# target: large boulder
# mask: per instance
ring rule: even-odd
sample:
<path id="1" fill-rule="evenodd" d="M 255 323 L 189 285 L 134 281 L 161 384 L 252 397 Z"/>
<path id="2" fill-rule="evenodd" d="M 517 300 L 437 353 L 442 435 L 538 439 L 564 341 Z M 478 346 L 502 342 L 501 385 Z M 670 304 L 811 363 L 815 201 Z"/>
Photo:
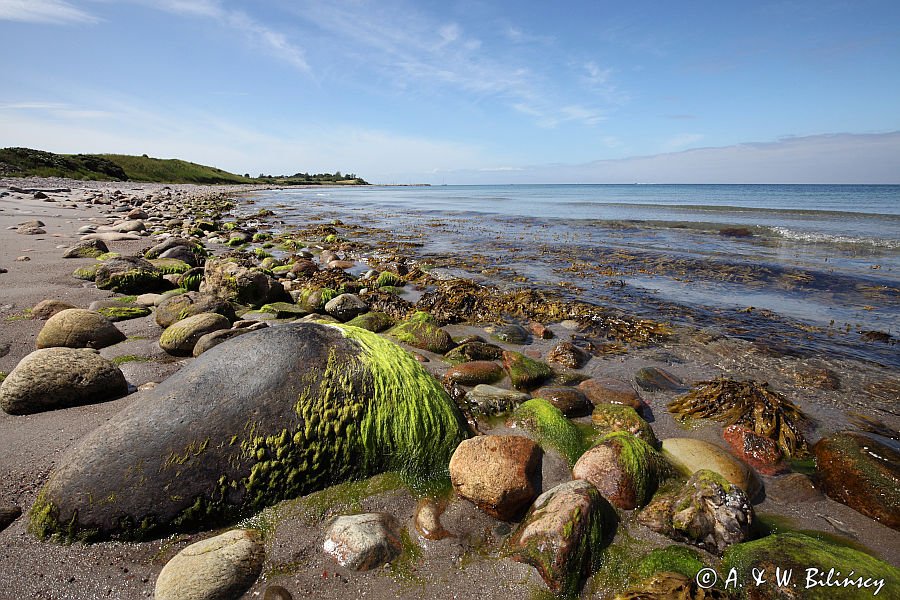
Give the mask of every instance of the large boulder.
<path id="1" fill-rule="evenodd" d="M 166 289 L 167 284 L 153 264 L 143 258 L 134 256 L 123 256 L 104 261 L 97 270 L 95 276 L 97 288 L 125 294 L 139 294 Z"/>
<path id="2" fill-rule="evenodd" d="M 694 473 L 679 491 L 660 495 L 639 516 L 640 522 L 657 532 L 681 541 L 693 544 L 719 556 L 728 546 L 748 540 L 754 515 L 752 506 L 741 488 L 730 483 L 716 472 L 701 470 Z"/>
<path id="3" fill-rule="evenodd" d="M 211 349 L 126 407 L 81 442 L 50 476 L 29 514 L 31 530 L 41 538 L 56 534 L 66 538 L 141 538 L 234 519 L 266 506 L 352 478 L 359 478 L 386 470 L 401 470 L 413 484 L 447 474 L 448 461 L 459 442 L 466 437 L 464 419 L 438 382 L 403 349 L 371 332 L 346 326 L 293 323 L 247 333 Z"/>
<path id="4" fill-rule="evenodd" d="M 124 341 L 126 337 L 109 319 L 98 312 L 84 309 L 72 308 L 59 311 L 47 320 L 36 339 L 36 347 L 40 349 L 54 347 L 87 348 L 100 349 Z"/>
<path id="5" fill-rule="evenodd" d="M 268 303 L 284 300 L 290 300 L 282 285 L 276 280 L 260 269 L 253 267 L 246 267 L 227 259 L 209 259 L 205 265 L 205 277 L 200 286 L 200 292 L 216 296 L 223 299 L 247 305 L 258 306 Z"/>
<path id="6" fill-rule="evenodd" d="M 602 437 L 595 446 L 585 452 L 578 460 L 573 469 L 573 478 L 589 481 L 615 506 L 622 509 L 630 510 L 643 505 L 651 498 L 658 484 L 658 466 L 660 459 L 657 452 L 643 440 L 625 431 L 618 431 Z"/>
<path id="7" fill-rule="evenodd" d="M 900 453 L 893 447 L 878 440 L 876 436 L 849 432 L 842 432 L 823 438 L 814 447 L 818 476 L 828 496 L 881 523 L 896 530 L 900 530 Z"/>
<path id="8" fill-rule="evenodd" d="M 616 431 L 626 431 L 642 439 L 654 448 L 658 448 L 660 444 L 652 428 L 632 407 L 620 404 L 599 404 L 594 407 L 591 417 L 592 423 L 595 428 L 604 434 Z"/>
<path id="9" fill-rule="evenodd" d="M 27 414 L 103 401 L 125 395 L 128 389 L 127 382 L 118 367 L 92 349 L 59 347 L 36 350 L 22 359 L 0 384 L 0 407 L 9 414 Z"/>
<path id="10" fill-rule="evenodd" d="M 256 531 L 237 529 L 190 545 L 174 556 L 162 569 L 157 580 L 154 593 L 155 600 L 228 600 L 240 597 L 256 580 L 261 572 L 265 557 L 262 540 Z"/>
<path id="11" fill-rule="evenodd" d="M 552 592 L 574 596 L 580 587 L 583 578 L 589 575 L 599 564 L 605 516 L 609 508 L 598 490 L 588 482 L 577 480 L 562 484 L 540 495 L 536 500 L 524 519 L 507 542 L 506 551 L 512 559 L 534 566 Z"/>
<path id="12" fill-rule="evenodd" d="M 155 314 L 155 321 L 162 327 L 168 327 L 180 320 L 201 313 L 217 313 L 232 321 L 236 320 L 234 308 L 227 300 L 214 296 L 197 292 L 189 292 L 171 296 L 162 301 L 157 308 Z"/>
<path id="13" fill-rule="evenodd" d="M 437 325 L 436 321 L 430 314 L 423 312 L 416 312 L 406 321 L 395 326 L 388 331 L 388 335 L 413 347 L 440 354 L 444 354 L 454 347 L 453 341 L 449 334 Z"/>
<path id="14" fill-rule="evenodd" d="M 451 481 L 456 492 L 462 497 L 472 502 L 490 516 L 503 520 L 511 520 L 519 516 L 536 496 L 540 486 L 539 479 L 542 453 L 540 446 L 527 438 L 519 436 L 477 436 L 476 437 L 462 442 L 455 451 L 449 465 Z"/>
<path id="15" fill-rule="evenodd" d="M 107 245 L 101 240 L 90 240 L 81 242 L 70 248 L 69 247 L 63 255 L 63 258 L 95 258 L 109 252 Z"/>

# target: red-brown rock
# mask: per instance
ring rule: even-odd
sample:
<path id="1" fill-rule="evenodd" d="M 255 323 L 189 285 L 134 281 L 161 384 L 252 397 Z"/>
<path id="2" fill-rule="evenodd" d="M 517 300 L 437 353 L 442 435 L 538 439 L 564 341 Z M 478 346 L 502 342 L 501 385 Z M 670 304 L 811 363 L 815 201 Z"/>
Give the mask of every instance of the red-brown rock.
<path id="1" fill-rule="evenodd" d="M 578 389 L 583 392 L 590 402 L 595 405 L 606 404 L 618 404 L 632 407 L 640 414 L 644 405 L 640 396 L 630 384 L 615 379 L 605 378 L 592 378 L 579 384 Z"/>
<path id="2" fill-rule="evenodd" d="M 737 456 L 761 473 L 767 475 L 773 475 L 786 472 L 786 468 L 782 460 L 783 456 L 777 442 L 767 437 L 758 435 L 753 431 L 743 426 L 737 425 L 732 425 L 725 428 L 723 432 L 723 437 Z"/>

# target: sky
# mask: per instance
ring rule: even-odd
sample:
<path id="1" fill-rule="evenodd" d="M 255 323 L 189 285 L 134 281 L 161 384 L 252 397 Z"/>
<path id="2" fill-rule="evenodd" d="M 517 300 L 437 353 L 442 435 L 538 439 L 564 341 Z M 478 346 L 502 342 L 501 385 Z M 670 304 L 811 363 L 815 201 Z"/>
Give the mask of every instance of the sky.
<path id="1" fill-rule="evenodd" d="M 374 183 L 900 183 L 900 3 L 895 0 L 791 0 L 742 2 L 544 1 L 406 0 L 0 0 L 0 147 L 22 146 L 66 153 L 119 153 L 181 158 L 239 173 L 352 172 Z"/>

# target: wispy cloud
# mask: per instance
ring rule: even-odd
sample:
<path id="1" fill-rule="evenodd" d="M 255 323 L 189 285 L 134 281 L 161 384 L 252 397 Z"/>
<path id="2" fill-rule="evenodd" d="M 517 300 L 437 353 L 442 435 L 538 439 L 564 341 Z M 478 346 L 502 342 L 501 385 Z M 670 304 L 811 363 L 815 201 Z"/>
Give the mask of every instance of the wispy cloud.
<path id="1" fill-rule="evenodd" d="M 683 133 L 674 136 L 663 142 L 662 147 L 663 150 L 669 152 L 683 149 L 692 146 L 704 138 L 704 135 L 696 133 Z"/>
<path id="2" fill-rule="evenodd" d="M 38 113 L 57 119 L 100 119 L 109 117 L 111 113 L 104 110 L 99 110 L 75 106 L 66 103 L 52 102 L 16 102 L 0 104 L 0 112 L 16 111 Z"/>
<path id="3" fill-rule="evenodd" d="M 97 17 L 63 0 L 0 0 L 0 20 L 6 20 L 22 22 L 56 24 L 81 23 L 94 23 L 100 21 Z"/>
<path id="4" fill-rule="evenodd" d="M 273 56 L 305 72 L 311 71 L 302 48 L 291 42 L 286 35 L 256 20 L 243 11 L 227 8 L 218 0 L 140 0 L 147 6 L 175 14 L 191 17 L 212 19 L 241 33 L 247 39 Z"/>

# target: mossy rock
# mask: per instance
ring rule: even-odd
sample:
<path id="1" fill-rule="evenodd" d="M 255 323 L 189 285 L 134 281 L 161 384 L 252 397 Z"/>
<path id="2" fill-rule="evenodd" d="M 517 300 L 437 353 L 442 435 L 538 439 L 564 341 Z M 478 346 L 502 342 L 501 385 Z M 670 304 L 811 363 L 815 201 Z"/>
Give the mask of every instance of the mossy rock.
<path id="1" fill-rule="evenodd" d="M 434 319 L 428 312 L 416 312 L 405 322 L 401 323 L 390 329 L 387 333 L 396 339 L 416 348 L 439 354 L 444 354 L 454 347 L 454 342 L 448 333 L 439 327 Z"/>
<path id="2" fill-rule="evenodd" d="M 148 260 L 157 270 L 160 274 L 180 274 L 185 273 L 192 268 L 189 264 L 181 260 L 172 258 L 157 258 Z"/>
<path id="3" fill-rule="evenodd" d="M 118 413 L 83 440 L 51 474 L 31 512 L 30 529 L 41 538 L 57 535 L 66 539 L 145 538 L 232 522 L 279 501 L 384 471 L 400 471 L 408 483 L 417 485 L 448 476 L 448 464 L 455 447 L 467 436 L 465 420 L 438 381 L 400 347 L 371 332 L 354 327 L 293 323 L 243 334 L 209 350 Z"/>
<path id="4" fill-rule="evenodd" d="M 138 294 L 160 290 L 165 288 L 167 284 L 162 278 L 160 273 L 148 260 L 138 257 L 122 257 L 108 260 L 101 264 L 96 273 L 95 281 L 97 288 L 125 294 Z"/>
<path id="5" fill-rule="evenodd" d="M 357 327 L 374 332 L 381 332 L 386 330 L 394 325 L 394 319 L 386 313 L 374 311 L 360 315 L 347 322 L 347 325 Z"/>
<path id="6" fill-rule="evenodd" d="M 190 316 L 171 325 L 164 330 L 159 339 L 159 346 L 169 354 L 187 356 L 192 355 L 194 347 L 198 340 L 205 335 L 214 331 L 229 329 L 231 324 L 227 318 L 216 313 L 205 312 Z"/>
<path id="7" fill-rule="evenodd" d="M 587 445 L 579 429 L 555 407 L 545 400 L 537 398 L 529 400 L 519 405 L 511 416 L 511 422 L 531 433 L 537 443 L 546 448 L 551 448 L 559 452 L 566 458 L 570 465 L 574 465 L 578 459 L 587 449 Z"/>
<path id="8" fill-rule="evenodd" d="M 136 305 L 124 305 L 122 306 L 106 306 L 98 308 L 97 311 L 111 321 L 114 322 L 144 317 L 151 314 L 151 310 L 147 307 Z"/>
<path id="9" fill-rule="evenodd" d="M 628 510 L 644 505 L 650 500 L 658 485 L 661 457 L 654 449 L 641 439 L 627 431 L 616 431 L 600 438 L 597 443 L 583 454 L 573 468 L 573 476 L 577 479 L 585 479 L 597 487 L 604 496 L 616 507 Z"/>
<path id="10" fill-rule="evenodd" d="M 380 273 L 375 282 L 374 287 L 376 288 L 393 287 L 402 288 L 403 284 L 403 280 L 393 272 L 385 271 Z"/>
<path id="11" fill-rule="evenodd" d="M 471 341 L 462 343 L 445 354 L 444 360 L 453 365 L 460 364 L 466 362 L 482 360 L 497 360 L 502 358 L 503 353 L 503 349 L 496 345 L 484 342 L 476 341 Z"/>
<path id="12" fill-rule="evenodd" d="M 504 351 L 502 355 L 504 366 L 508 372 L 512 383 L 515 388 L 521 390 L 530 390 L 538 387 L 553 376 L 553 372 L 550 366 L 545 363 L 532 359 L 520 353 L 508 351 Z"/>
<path id="13" fill-rule="evenodd" d="M 121 253 L 115 252 L 105 252 L 95 256 L 96 260 L 100 261 L 104 261 L 115 258 L 118 258 L 122 256 Z"/>
<path id="14" fill-rule="evenodd" d="M 233 322 L 237 318 L 233 305 L 226 300 L 206 294 L 192 291 L 169 296 L 158 304 L 155 315 L 155 320 L 160 327 L 168 327 L 180 320 L 200 313 L 209 312 L 220 314 Z"/>
<path id="15" fill-rule="evenodd" d="M 263 305 L 259 310 L 262 312 L 270 313 L 274 314 L 277 318 L 298 318 L 309 314 L 309 311 L 297 304 L 285 302 L 277 302 Z"/>
<path id="16" fill-rule="evenodd" d="M 811 574 L 815 582 L 827 580 L 831 568 L 835 571 L 832 581 L 850 578 L 854 583 L 859 579 L 884 580 L 884 597 L 895 597 L 900 585 L 900 569 L 858 550 L 799 533 L 790 532 L 771 535 L 757 540 L 733 545 L 724 552 L 720 573 L 736 569 L 739 581 L 748 582 L 753 581 L 752 569 L 764 569 L 767 581 L 765 586 L 745 586 L 739 590 L 743 597 L 763 600 L 795 598 L 806 600 L 853 600 L 864 597 L 872 597 L 876 587 L 862 588 L 853 585 L 845 587 L 808 586 L 807 577 Z M 777 566 L 783 571 L 791 568 L 793 576 L 790 588 L 780 588 L 774 580 L 774 571 Z"/>
<path id="17" fill-rule="evenodd" d="M 98 262 L 97 264 L 91 264 L 77 269 L 73 271 L 72 276 L 78 279 L 89 281 L 94 281 L 96 277 L 97 271 L 101 266 Z"/>
<path id="18" fill-rule="evenodd" d="M 203 268 L 199 267 L 195 267 L 181 274 L 177 282 L 179 287 L 190 291 L 198 291 L 203 279 Z"/>
<path id="19" fill-rule="evenodd" d="M 690 578 L 694 578 L 700 570 L 706 566 L 698 552 L 686 546 L 672 545 L 667 547 L 655 549 L 645 556 L 637 566 L 636 575 L 642 578 L 646 578 L 661 572 L 675 572 Z"/>
<path id="20" fill-rule="evenodd" d="M 601 404 L 595 406 L 591 417 L 593 426 L 604 435 L 616 431 L 626 431 L 637 436 L 654 448 L 659 449 L 660 443 L 648 422 L 641 418 L 633 408 L 629 406 L 614 404 Z"/>

